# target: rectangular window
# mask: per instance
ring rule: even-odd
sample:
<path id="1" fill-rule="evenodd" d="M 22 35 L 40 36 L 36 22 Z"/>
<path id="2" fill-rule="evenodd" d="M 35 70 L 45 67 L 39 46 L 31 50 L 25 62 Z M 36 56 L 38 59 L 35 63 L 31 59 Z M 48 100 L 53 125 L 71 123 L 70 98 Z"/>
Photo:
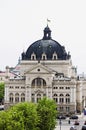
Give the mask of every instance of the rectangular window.
<path id="1" fill-rule="evenodd" d="M 70 107 L 66 107 L 66 112 L 69 112 L 70 111 Z"/>

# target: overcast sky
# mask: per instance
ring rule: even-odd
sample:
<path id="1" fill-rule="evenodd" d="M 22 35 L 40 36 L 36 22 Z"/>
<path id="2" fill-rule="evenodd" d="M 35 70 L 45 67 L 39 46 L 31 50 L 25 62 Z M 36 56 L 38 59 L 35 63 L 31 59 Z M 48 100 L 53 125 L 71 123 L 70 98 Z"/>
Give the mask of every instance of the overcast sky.
<path id="1" fill-rule="evenodd" d="M 18 62 L 19 57 L 21 57 L 21 53 L 24 51 L 22 50 L 26 51 L 30 44 L 31 44 L 35 41 L 41 39 L 43 36 L 43 31 L 47 24 L 47 18 L 51 20 L 49 24 L 49 26 L 52 31 L 52 39 L 56 40 L 57 41 L 63 46 L 65 46 L 66 52 L 70 51 L 72 62 L 74 66 L 77 66 L 78 73 L 83 73 L 83 71 L 86 75 L 86 0 L 0 0 L 0 70 L 4 70 L 7 65 L 11 67 L 15 67 Z"/>

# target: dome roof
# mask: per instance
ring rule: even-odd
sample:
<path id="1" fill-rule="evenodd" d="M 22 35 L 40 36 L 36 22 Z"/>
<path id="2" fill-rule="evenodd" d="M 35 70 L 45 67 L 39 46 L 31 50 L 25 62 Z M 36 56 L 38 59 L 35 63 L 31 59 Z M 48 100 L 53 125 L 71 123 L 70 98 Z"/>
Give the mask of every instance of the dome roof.
<path id="1" fill-rule="evenodd" d="M 47 58 L 47 60 L 52 60 L 53 54 L 56 54 L 58 58 L 56 59 L 61 60 L 65 60 L 69 58 L 70 56 L 70 55 L 66 53 L 64 46 L 62 46 L 56 41 L 51 38 L 51 31 L 49 27 L 47 26 L 44 30 L 44 34 L 43 39 L 36 41 L 32 44 L 30 45 L 25 54 L 23 51 L 22 56 L 22 60 L 31 60 L 31 55 L 34 54 L 35 54 L 36 58 L 36 60 L 41 60 L 42 59 L 42 55 L 45 54 Z"/>

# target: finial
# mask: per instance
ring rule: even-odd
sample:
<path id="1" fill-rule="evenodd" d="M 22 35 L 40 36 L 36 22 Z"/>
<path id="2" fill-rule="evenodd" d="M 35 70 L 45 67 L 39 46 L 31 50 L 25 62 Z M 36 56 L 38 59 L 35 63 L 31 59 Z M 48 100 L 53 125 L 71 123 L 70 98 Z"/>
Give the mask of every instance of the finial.
<path id="1" fill-rule="evenodd" d="M 47 18 L 47 25 L 48 27 L 48 23 L 52 21 Z"/>

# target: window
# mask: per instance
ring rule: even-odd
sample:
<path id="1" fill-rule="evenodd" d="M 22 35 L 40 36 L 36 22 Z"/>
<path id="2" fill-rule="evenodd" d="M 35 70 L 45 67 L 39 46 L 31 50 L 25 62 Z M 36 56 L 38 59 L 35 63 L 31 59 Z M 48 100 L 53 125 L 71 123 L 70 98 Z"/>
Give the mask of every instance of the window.
<path id="1" fill-rule="evenodd" d="M 68 94 L 66 94 L 66 100 L 65 98 L 66 103 L 70 103 L 70 95 Z"/>
<path id="2" fill-rule="evenodd" d="M 53 97 L 54 101 L 57 102 L 58 102 L 58 97 L 57 99 L 58 95 L 56 94 L 54 94 Z"/>
<path id="3" fill-rule="evenodd" d="M 70 97 L 70 95 L 68 94 L 65 95 L 68 97 Z"/>
<path id="4" fill-rule="evenodd" d="M 56 56 L 54 56 L 54 60 L 56 60 Z"/>
<path id="5" fill-rule="evenodd" d="M 41 79 L 39 78 L 37 78 L 37 86 L 41 86 Z"/>
<path id="6" fill-rule="evenodd" d="M 13 86 L 9 86 L 10 89 L 13 89 Z"/>
<path id="7" fill-rule="evenodd" d="M 40 71 L 40 69 L 37 70 Z"/>
<path id="8" fill-rule="evenodd" d="M 25 89 L 25 87 L 23 86 L 21 86 L 21 89 Z"/>
<path id="9" fill-rule="evenodd" d="M 70 111 L 70 107 L 66 107 L 66 112 L 69 112 Z"/>
<path id="10" fill-rule="evenodd" d="M 64 98 L 59 98 L 59 102 L 62 103 L 64 102 Z"/>
<path id="11" fill-rule="evenodd" d="M 64 107 L 62 106 L 58 108 L 62 111 L 64 110 Z"/>
<path id="12" fill-rule="evenodd" d="M 64 103 L 64 95 L 62 94 L 60 94 L 59 102 L 62 103 Z"/>
<path id="13" fill-rule="evenodd" d="M 35 94 L 32 93 L 31 97 L 32 96 L 31 98 L 32 102 L 35 102 Z"/>
<path id="14" fill-rule="evenodd" d="M 36 56 L 35 53 L 32 53 L 31 58 L 31 60 L 36 60 Z"/>
<path id="15" fill-rule="evenodd" d="M 25 94 L 23 92 L 21 95 L 21 102 L 24 102 L 25 100 Z"/>
<path id="16" fill-rule="evenodd" d="M 43 94 L 44 98 L 46 95 L 47 94 Z"/>
<path id="17" fill-rule="evenodd" d="M 12 103 L 13 103 L 13 93 L 10 93 L 9 96 L 9 102 Z"/>
<path id="18" fill-rule="evenodd" d="M 58 89 L 58 87 L 54 87 L 53 89 Z"/>
<path id="19" fill-rule="evenodd" d="M 47 58 L 45 53 L 43 53 L 42 56 L 42 60 L 46 60 Z"/>
<path id="20" fill-rule="evenodd" d="M 44 55 L 43 58 L 44 61 L 46 59 Z"/>
<path id="21" fill-rule="evenodd" d="M 66 98 L 66 103 L 70 103 L 70 98 Z"/>
<path id="22" fill-rule="evenodd" d="M 37 94 L 37 103 L 41 98 L 41 94 Z"/>
<path id="23" fill-rule="evenodd" d="M 19 86 L 15 86 L 16 89 L 19 89 Z"/>
<path id="24" fill-rule="evenodd" d="M 32 87 L 36 87 L 39 88 L 47 86 L 46 85 L 46 83 L 44 79 L 40 78 L 37 78 L 33 80 L 32 83 Z"/>
<path id="25" fill-rule="evenodd" d="M 64 87 L 59 87 L 59 89 L 64 89 Z"/>
<path id="26" fill-rule="evenodd" d="M 66 87 L 66 89 L 70 89 L 70 87 Z"/>
<path id="27" fill-rule="evenodd" d="M 34 58 L 36 57 L 32 56 L 32 60 L 36 59 Z"/>
<path id="28" fill-rule="evenodd" d="M 60 96 L 65 96 L 62 94 L 60 94 Z"/>
<path id="29" fill-rule="evenodd" d="M 53 55 L 52 59 L 55 60 L 57 60 L 57 55 L 55 51 L 53 54 Z"/>
<path id="30" fill-rule="evenodd" d="M 15 102 L 19 102 L 19 94 L 17 92 L 15 95 Z"/>

